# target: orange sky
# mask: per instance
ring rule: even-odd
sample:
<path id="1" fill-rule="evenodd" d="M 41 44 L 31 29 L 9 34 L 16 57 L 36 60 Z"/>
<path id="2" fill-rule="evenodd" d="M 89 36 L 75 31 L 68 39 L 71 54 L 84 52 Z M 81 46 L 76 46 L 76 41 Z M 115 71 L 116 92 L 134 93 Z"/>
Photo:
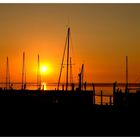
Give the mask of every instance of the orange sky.
<path id="1" fill-rule="evenodd" d="M 85 65 L 84 77 L 87 82 L 112 82 L 116 81 L 121 82 L 125 82 L 125 57 L 128 56 L 129 64 L 129 82 L 135 82 L 140 76 L 140 59 L 139 55 L 140 49 L 140 27 L 139 29 L 140 21 L 140 4 L 64 4 L 1 4 L 0 7 L 0 81 L 5 81 L 6 57 L 9 57 L 11 81 L 21 81 L 22 65 L 22 54 L 24 50 L 26 54 L 26 76 L 27 81 L 36 81 L 37 56 L 39 52 L 41 65 L 48 65 L 50 72 L 42 75 L 42 80 L 46 82 L 57 82 L 59 74 L 62 57 L 67 31 L 68 22 L 71 28 L 72 46 L 72 59 L 74 64 L 73 67 L 73 76 L 76 83 L 78 79 L 78 73 L 83 62 Z M 63 73 L 63 78 L 65 77 L 65 73 Z"/>

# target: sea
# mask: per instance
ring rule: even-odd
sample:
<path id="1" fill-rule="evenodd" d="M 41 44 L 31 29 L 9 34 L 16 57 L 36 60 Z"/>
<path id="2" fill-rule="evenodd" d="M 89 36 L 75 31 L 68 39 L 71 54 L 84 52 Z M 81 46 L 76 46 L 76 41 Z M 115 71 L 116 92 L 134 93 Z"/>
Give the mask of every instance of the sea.
<path id="1" fill-rule="evenodd" d="M 101 92 L 103 96 L 102 97 L 102 104 L 105 105 L 111 105 L 109 104 L 113 105 L 113 87 L 95 87 L 95 104 L 101 104 Z M 46 82 L 42 82 L 41 85 L 41 90 L 56 90 L 57 86 L 58 85 L 47 84 Z M 7 83 L 7 89 L 11 88 L 14 89 L 20 90 L 22 86 L 21 87 L 21 83 L 14 83 L 9 86 Z M 26 85 L 26 89 L 29 90 L 37 90 L 37 84 L 35 83 L 29 83 Z M 4 83 L 0 83 L 0 87 L 1 89 L 5 89 L 6 88 L 6 84 Z M 93 90 L 92 87 L 87 87 L 86 90 Z M 122 92 L 124 92 L 124 88 L 120 90 L 122 90 Z M 93 98 L 93 104 L 94 102 L 94 96 Z M 62 90 L 61 88 L 60 90 Z M 64 88 L 65 90 L 65 87 Z"/>

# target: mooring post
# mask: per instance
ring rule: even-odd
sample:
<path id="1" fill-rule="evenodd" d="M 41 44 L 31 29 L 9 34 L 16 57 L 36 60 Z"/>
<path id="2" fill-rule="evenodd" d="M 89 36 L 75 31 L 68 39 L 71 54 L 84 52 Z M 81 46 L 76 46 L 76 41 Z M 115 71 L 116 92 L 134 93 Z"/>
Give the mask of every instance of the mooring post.
<path id="1" fill-rule="evenodd" d="M 72 90 L 73 92 L 74 90 L 74 83 L 71 84 Z"/>
<path id="2" fill-rule="evenodd" d="M 62 85 L 62 89 L 64 92 L 64 85 Z"/>
<path id="3" fill-rule="evenodd" d="M 115 104 L 116 96 L 116 88 L 117 82 L 114 82 L 113 85 L 113 104 Z"/>
<path id="4" fill-rule="evenodd" d="M 86 82 L 85 80 L 84 86 L 85 92 L 86 90 Z"/>
<path id="5" fill-rule="evenodd" d="M 93 92 L 93 102 L 95 106 L 95 86 L 92 82 Z"/>
<path id="6" fill-rule="evenodd" d="M 102 99 L 103 93 L 101 89 L 101 105 L 103 105 L 103 97 Z"/>
<path id="7" fill-rule="evenodd" d="M 113 82 L 113 95 L 116 91 L 116 83 L 117 85 L 116 81 L 114 84 Z"/>
<path id="8" fill-rule="evenodd" d="M 81 92 L 81 73 L 78 74 L 79 80 L 79 87 L 78 87 Z"/>
<path id="9" fill-rule="evenodd" d="M 125 93 L 125 104 L 127 107 L 129 98 L 128 95 L 128 56 L 126 56 L 126 80 Z"/>
<path id="10" fill-rule="evenodd" d="M 125 88 L 125 102 L 124 100 L 126 107 L 128 104 L 128 99 L 129 101 L 128 96 L 129 92 L 128 91 L 128 83 L 126 83 Z"/>
<path id="11" fill-rule="evenodd" d="M 111 95 L 110 98 L 110 107 L 112 103 L 112 99 L 111 101 L 112 97 Z"/>

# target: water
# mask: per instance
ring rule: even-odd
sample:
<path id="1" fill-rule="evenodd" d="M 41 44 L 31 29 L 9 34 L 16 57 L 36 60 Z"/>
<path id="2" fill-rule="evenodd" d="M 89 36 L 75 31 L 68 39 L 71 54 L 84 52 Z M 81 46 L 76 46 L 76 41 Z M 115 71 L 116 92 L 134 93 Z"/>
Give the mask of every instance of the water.
<path id="1" fill-rule="evenodd" d="M 110 104 L 110 98 L 109 96 L 112 96 L 111 99 L 112 104 L 113 102 L 113 88 L 111 87 L 95 87 L 95 96 L 96 94 L 95 99 L 95 104 L 101 104 L 101 98 L 100 94 L 101 96 L 101 92 L 102 90 L 103 97 L 102 99 L 103 105 L 108 104 Z M 42 82 L 41 85 L 41 90 L 56 90 L 57 86 L 58 85 L 47 84 L 46 82 Z M 30 84 L 26 84 L 26 89 L 31 90 L 37 90 L 37 85 L 36 83 L 32 84 L 34 83 Z M 22 86 L 21 87 L 21 83 L 16 83 L 12 85 L 12 88 L 15 89 L 20 90 Z M 0 86 L 3 90 L 6 86 L 6 84 L 2 83 L 1 85 L 0 83 Z M 93 90 L 92 87 L 87 87 L 86 91 L 87 90 Z M 104 97 L 104 95 L 109 95 L 107 96 L 109 97 Z M 62 88 L 63 87 L 60 87 L 60 91 Z M 65 87 L 64 88 L 65 90 Z M 76 87 L 75 88 L 76 90 Z"/>

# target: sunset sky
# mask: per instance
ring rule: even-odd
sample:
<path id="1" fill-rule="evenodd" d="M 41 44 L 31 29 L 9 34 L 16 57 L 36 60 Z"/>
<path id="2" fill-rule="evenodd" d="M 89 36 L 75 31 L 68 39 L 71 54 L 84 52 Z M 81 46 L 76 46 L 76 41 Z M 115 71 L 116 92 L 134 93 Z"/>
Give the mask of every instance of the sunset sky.
<path id="1" fill-rule="evenodd" d="M 58 80 L 62 58 L 67 32 L 68 24 L 71 29 L 71 42 L 70 46 L 73 66 L 73 78 L 76 83 L 78 80 L 78 74 L 80 71 L 82 63 L 85 65 L 84 74 L 84 79 L 88 82 L 112 82 L 116 81 L 121 82 L 125 82 L 125 57 L 128 56 L 129 72 L 129 82 L 140 82 L 140 8 L 140 4 L 0 4 L 0 80 L 1 82 L 5 81 L 6 65 L 6 57 L 9 56 L 10 73 L 11 81 L 21 81 L 22 65 L 22 57 L 23 51 L 25 51 L 26 67 L 26 76 L 27 81 L 36 81 L 37 59 L 37 55 L 40 54 L 40 65 L 48 67 L 46 73 L 42 71 L 42 80 L 48 83 L 57 82 Z M 66 64 L 63 69 L 62 80 L 65 81 L 65 74 Z"/>

